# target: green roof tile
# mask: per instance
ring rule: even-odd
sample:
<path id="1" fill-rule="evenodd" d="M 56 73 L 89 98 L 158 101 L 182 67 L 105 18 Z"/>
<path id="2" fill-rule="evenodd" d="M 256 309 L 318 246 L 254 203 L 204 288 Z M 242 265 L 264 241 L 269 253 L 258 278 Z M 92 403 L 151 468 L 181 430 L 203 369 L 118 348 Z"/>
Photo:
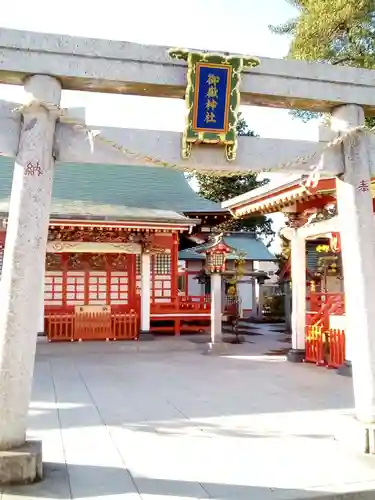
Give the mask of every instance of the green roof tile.
<path id="1" fill-rule="evenodd" d="M 225 236 L 224 239 L 228 246 L 235 248 L 237 251 L 242 253 L 246 256 L 245 259 L 257 261 L 272 261 L 277 260 L 275 256 L 269 251 L 264 242 L 257 238 L 252 235 L 247 235 L 243 233 L 237 233 L 229 236 Z"/>
<path id="2" fill-rule="evenodd" d="M 180 260 L 203 260 L 205 259 L 205 255 L 201 254 L 199 254 L 193 250 L 195 249 L 193 248 L 189 249 L 186 249 L 179 251 L 178 258 Z"/>
<path id="3" fill-rule="evenodd" d="M 211 202 L 200 197 L 190 186 L 183 173 L 166 168 L 110 165 L 72 164 L 56 165 L 53 192 L 53 196 L 61 210 L 65 210 L 63 201 L 68 206 L 79 201 L 82 207 L 86 202 L 88 206 L 101 205 L 121 206 L 174 211 L 178 212 L 203 211 L 201 212 L 222 211 L 220 204 Z M 14 160 L 6 157 L 0 157 L 0 203 L 8 200 L 10 195 Z"/>
<path id="4" fill-rule="evenodd" d="M 259 239 L 258 239 L 251 234 L 241 233 L 235 233 L 233 234 L 224 236 L 224 241 L 227 245 L 236 249 L 239 253 L 243 254 L 245 260 L 264 261 L 274 261 L 278 259 L 269 251 L 264 243 Z M 179 251 L 179 260 L 204 260 L 204 255 L 196 253 L 193 248 Z M 236 258 L 235 256 L 228 255 L 228 260 Z"/>

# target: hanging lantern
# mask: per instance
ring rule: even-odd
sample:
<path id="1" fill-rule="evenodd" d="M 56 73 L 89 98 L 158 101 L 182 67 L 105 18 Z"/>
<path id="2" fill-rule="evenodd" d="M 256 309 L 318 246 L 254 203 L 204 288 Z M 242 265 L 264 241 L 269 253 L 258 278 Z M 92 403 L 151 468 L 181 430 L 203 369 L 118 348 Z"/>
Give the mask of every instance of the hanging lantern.
<path id="1" fill-rule="evenodd" d="M 206 254 L 206 271 L 210 273 L 220 273 L 225 271 L 226 260 L 229 253 L 234 253 L 235 250 L 224 242 L 222 233 L 221 235 L 214 236 L 207 244 L 202 246 L 197 252 Z"/>
<path id="2" fill-rule="evenodd" d="M 206 262 L 207 270 L 212 273 L 217 272 L 223 272 L 225 269 L 226 256 L 227 252 L 221 250 L 223 249 L 219 248 L 212 251 L 208 252 L 207 253 Z"/>

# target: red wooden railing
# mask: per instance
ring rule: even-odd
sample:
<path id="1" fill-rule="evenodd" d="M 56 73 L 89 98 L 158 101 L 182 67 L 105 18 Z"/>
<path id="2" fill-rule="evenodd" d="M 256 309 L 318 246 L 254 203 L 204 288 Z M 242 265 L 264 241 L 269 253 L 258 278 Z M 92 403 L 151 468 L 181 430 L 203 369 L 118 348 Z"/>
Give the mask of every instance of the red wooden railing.
<path id="1" fill-rule="evenodd" d="M 47 336 L 50 341 L 69 341 L 132 339 L 137 338 L 139 330 L 139 315 L 133 310 L 127 312 L 112 309 L 108 311 L 72 312 L 48 311 L 46 315 L 46 327 Z M 208 326 L 210 321 L 211 301 L 211 295 L 203 296 L 180 296 L 172 298 L 167 302 L 151 302 L 151 322 L 170 321 L 173 326 L 154 326 L 153 330 L 173 331 L 177 335 L 181 330 L 190 331 L 202 331 L 202 325 Z M 229 313 L 233 307 L 237 307 L 236 297 L 227 296 L 224 301 L 223 308 L 225 313 Z M 137 303 L 140 309 L 140 298 Z"/>
<path id="2" fill-rule="evenodd" d="M 211 297 L 207 295 L 202 296 L 179 296 L 177 305 L 179 310 L 183 311 L 196 312 L 202 312 L 206 313 L 210 311 L 211 307 Z"/>
<path id="3" fill-rule="evenodd" d="M 48 340 L 52 342 L 61 341 L 126 340 L 136 339 L 139 331 L 139 319 L 138 315 L 135 311 L 125 312 L 111 311 L 113 312 L 103 312 L 67 313 L 51 312 L 46 315 L 45 322 L 45 328 Z"/>
<path id="4" fill-rule="evenodd" d="M 318 365 L 324 365 L 324 343 L 322 329 L 320 326 L 313 325 L 306 327 L 305 350 L 305 361 L 309 363 L 314 363 Z"/>
<path id="5" fill-rule="evenodd" d="M 75 314 L 75 319 L 74 340 L 82 341 L 87 340 L 108 340 L 112 337 L 111 324 L 111 311 L 101 311 L 99 312 L 84 312 Z"/>
<path id="6" fill-rule="evenodd" d="M 133 340 L 138 337 L 139 327 L 139 317 L 135 311 L 131 311 L 127 313 L 123 313 L 119 312 L 112 313 L 112 335 L 114 340 Z"/>
<path id="7" fill-rule="evenodd" d="M 329 347 L 329 354 L 327 362 L 327 366 L 331 368 L 338 368 L 344 363 L 346 350 L 345 333 L 343 330 L 331 329 L 326 333 L 327 340 Z"/>
<path id="8" fill-rule="evenodd" d="M 345 351 L 346 347 L 345 342 L 345 331 L 333 329 L 324 330 L 322 326 L 314 325 L 306 327 L 306 341 L 305 346 L 306 352 L 304 361 L 331 368 L 337 368 L 343 364 L 345 360 Z"/>
<path id="9" fill-rule="evenodd" d="M 75 313 L 50 313 L 45 318 L 45 329 L 49 341 L 74 341 Z"/>
<path id="10" fill-rule="evenodd" d="M 185 313 L 189 314 L 195 313 L 199 314 L 202 313 L 206 315 L 211 311 L 211 295 L 204 295 L 202 296 L 180 296 L 173 298 L 167 302 L 159 302 L 153 301 L 151 304 L 151 314 L 178 314 L 182 316 Z M 238 300 L 236 296 L 228 295 L 224 297 L 223 312 L 227 313 L 238 306 Z"/>
<path id="11" fill-rule="evenodd" d="M 172 332 L 176 335 L 179 335 L 181 331 L 190 332 L 197 332 L 202 330 L 210 322 L 211 299 L 210 295 L 204 295 L 202 296 L 178 296 L 173 298 L 168 302 L 157 302 L 155 301 L 151 303 L 151 318 L 153 331 Z M 168 327 L 165 322 L 172 323 Z M 164 321 L 164 326 L 159 323 Z M 157 321 L 159 324 L 155 324 Z"/>
<path id="12" fill-rule="evenodd" d="M 179 296 L 171 298 L 168 302 L 158 302 L 155 300 L 151 302 L 151 314 L 155 313 L 167 313 L 169 312 L 174 314 L 186 311 L 187 312 L 201 312 L 206 313 L 210 311 L 211 307 L 211 297 L 208 295 L 201 296 Z"/>

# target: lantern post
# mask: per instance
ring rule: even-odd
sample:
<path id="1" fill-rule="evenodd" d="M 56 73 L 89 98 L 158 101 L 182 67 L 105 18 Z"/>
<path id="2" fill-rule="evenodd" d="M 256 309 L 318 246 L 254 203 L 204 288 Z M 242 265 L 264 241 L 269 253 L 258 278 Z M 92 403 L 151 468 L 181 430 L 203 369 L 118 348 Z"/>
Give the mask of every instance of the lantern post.
<path id="1" fill-rule="evenodd" d="M 223 239 L 223 233 L 215 236 L 205 245 L 200 249 L 199 253 L 205 253 L 206 257 L 206 273 L 210 275 L 211 285 L 211 336 L 209 346 L 209 352 L 221 351 L 223 349 L 222 322 L 222 275 L 226 268 L 226 262 L 228 254 L 234 253 L 234 249 L 227 245 Z"/>

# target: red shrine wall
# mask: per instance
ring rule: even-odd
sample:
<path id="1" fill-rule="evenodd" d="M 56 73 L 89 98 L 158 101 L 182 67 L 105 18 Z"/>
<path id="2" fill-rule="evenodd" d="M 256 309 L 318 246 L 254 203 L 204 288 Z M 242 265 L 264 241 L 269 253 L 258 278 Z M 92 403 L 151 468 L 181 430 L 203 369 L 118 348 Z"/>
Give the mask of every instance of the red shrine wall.
<path id="1" fill-rule="evenodd" d="M 158 303 L 163 303 L 170 302 L 172 298 L 176 297 L 178 293 L 177 287 L 178 285 L 178 233 L 171 234 L 166 233 L 164 234 L 156 234 L 153 240 L 154 246 L 163 248 L 167 250 L 165 253 L 157 254 L 151 256 L 151 302 Z M 138 296 L 140 295 L 141 275 L 140 256 L 137 256 L 136 263 L 136 292 Z"/>
<path id="2" fill-rule="evenodd" d="M 45 284 L 44 297 L 46 310 L 70 310 L 79 305 L 111 305 L 114 309 L 129 310 L 140 310 L 141 260 L 140 255 L 127 254 L 59 253 L 52 254 L 48 253 L 46 259 Z M 151 255 L 151 302 L 156 303 L 170 302 L 177 294 L 178 260 L 178 233 L 158 233 L 153 235 L 152 240 L 153 245 L 164 252 Z M 0 231 L 0 271 L 2 262 L 5 233 Z"/>
<path id="3" fill-rule="evenodd" d="M 135 255 L 121 254 L 97 254 L 83 253 L 75 254 L 63 253 L 61 254 L 47 254 L 44 295 L 46 309 L 50 310 L 71 309 L 78 305 L 110 305 L 124 308 L 128 310 L 136 308 L 135 274 Z"/>
<path id="4" fill-rule="evenodd" d="M 125 254 L 70 254 L 48 254 L 45 281 L 45 303 L 46 309 L 71 309 L 78 305 L 110 305 L 113 309 L 128 310 L 140 310 L 141 262 L 141 255 Z M 164 251 L 160 253 L 151 255 L 151 302 L 156 303 L 170 302 L 177 294 L 178 238 L 176 234 L 165 233 L 153 235 L 153 245 Z M 53 258 L 59 260 L 52 269 L 48 261 Z"/>

